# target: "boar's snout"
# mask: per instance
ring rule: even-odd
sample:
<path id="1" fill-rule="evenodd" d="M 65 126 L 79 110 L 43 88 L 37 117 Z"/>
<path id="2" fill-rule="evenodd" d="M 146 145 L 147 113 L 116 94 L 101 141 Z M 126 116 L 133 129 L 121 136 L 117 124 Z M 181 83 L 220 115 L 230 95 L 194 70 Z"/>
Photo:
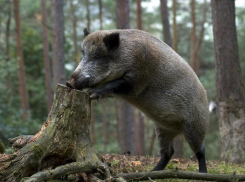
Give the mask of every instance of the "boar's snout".
<path id="1" fill-rule="evenodd" d="M 72 89 L 74 89 L 74 84 L 73 79 L 68 79 L 70 80 L 66 81 L 66 86 Z"/>
<path id="2" fill-rule="evenodd" d="M 89 86 L 89 78 L 91 77 L 83 77 L 76 80 L 72 77 L 67 81 L 66 82 L 66 86 L 72 89 L 76 89 L 81 90 L 85 88 L 88 88 Z"/>

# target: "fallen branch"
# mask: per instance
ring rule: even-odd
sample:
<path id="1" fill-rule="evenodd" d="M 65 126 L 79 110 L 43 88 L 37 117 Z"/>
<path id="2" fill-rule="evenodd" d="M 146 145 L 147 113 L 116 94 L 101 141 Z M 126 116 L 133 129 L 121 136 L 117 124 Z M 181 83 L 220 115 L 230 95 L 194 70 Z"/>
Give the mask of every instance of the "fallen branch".
<path id="1" fill-rule="evenodd" d="M 123 178 L 127 181 L 142 181 L 152 179 L 150 180 L 157 179 L 175 178 L 182 179 L 200 180 L 211 181 L 220 181 L 224 182 L 235 181 L 245 181 L 245 175 L 227 174 L 216 174 L 204 173 L 194 172 L 180 171 L 176 169 L 177 170 L 169 170 L 157 171 L 147 172 L 129 173 L 119 174 L 119 176 Z"/>
<path id="2" fill-rule="evenodd" d="M 107 166 L 101 162 L 100 163 L 82 162 L 76 162 L 72 163 L 60 166 L 52 170 L 42 171 L 35 174 L 30 177 L 27 177 L 21 180 L 24 182 L 38 182 L 45 181 L 50 179 L 54 179 L 58 177 L 67 175 L 71 174 L 82 173 L 80 172 L 87 173 L 91 173 L 98 172 L 106 178 L 106 180 L 121 182 L 125 182 L 125 180 L 124 179 L 119 177 L 115 178 L 114 178 L 111 176 Z M 104 181 L 97 178 L 95 176 L 96 180 L 97 181 Z"/>
<path id="3" fill-rule="evenodd" d="M 23 147 L 32 139 L 34 135 L 24 135 L 20 136 L 13 138 L 8 139 L 10 144 L 12 144 L 12 146 L 14 149 L 16 151 Z"/>

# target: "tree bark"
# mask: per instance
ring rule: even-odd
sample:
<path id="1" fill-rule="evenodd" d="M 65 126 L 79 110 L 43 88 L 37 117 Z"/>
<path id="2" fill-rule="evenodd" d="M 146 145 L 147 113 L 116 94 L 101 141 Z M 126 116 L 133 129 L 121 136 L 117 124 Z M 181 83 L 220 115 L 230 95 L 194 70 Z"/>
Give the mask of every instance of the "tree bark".
<path id="1" fill-rule="evenodd" d="M 141 4 L 141 0 L 136 0 L 137 6 L 137 29 L 142 30 L 142 11 Z"/>
<path id="2" fill-rule="evenodd" d="M 129 5 L 129 1 L 127 0 L 116 0 L 116 7 L 117 23 L 117 29 L 129 29 L 130 27 L 130 18 L 129 14 L 130 10 Z"/>
<path id="3" fill-rule="evenodd" d="M 103 28 L 103 11 L 102 6 L 103 8 L 102 0 L 98 0 L 99 6 L 99 14 L 100 26 L 100 30 L 104 29 Z"/>
<path id="4" fill-rule="evenodd" d="M 172 46 L 175 51 L 178 52 L 177 41 L 178 43 L 177 38 L 177 30 L 176 15 L 176 0 L 173 0 L 172 8 L 173 16 L 173 23 L 172 28 L 173 26 L 172 30 L 173 28 L 173 44 Z"/>
<path id="5" fill-rule="evenodd" d="M 197 73 L 196 60 L 196 49 L 195 51 L 196 45 L 196 25 L 195 8 L 195 0 L 191 0 L 190 4 L 191 6 L 191 15 L 192 23 L 191 40 L 191 44 L 190 49 L 191 47 L 190 54 L 190 65 L 194 71 L 196 73 Z"/>
<path id="6" fill-rule="evenodd" d="M 76 10 L 76 8 L 74 4 L 73 5 L 73 0 L 70 0 L 70 5 L 72 17 L 73 29 L 73 41 L 75 56 L 76 63 L 77 67 L 80 61 L 80 51 L 78 50 L 77 41 L 77 19 L 75 14 Z"/>
<path id="7" fill-rule="evenodd" d="M 73 162 L 80 162 L 80 167 L 87 164 L 94 166 L 88 171 L 83 171 L 92 173 L 95 169 L 95 172 L 99 166 L 104 166 L 107 176 L 109 175 L 109 170 L 107 166 L 101 162 L 96 150 L 91 143 L 90 134 L 90 103 L 89 94 L 76 90 L 72 90 L 69 88 L 58 84 L 52 108 L 46 121 L 39 132 L 20 150 L 19 150 L 14 154 L 9 156 L 5 155 L 0 158 L 0 181 L 20 181 L 22 178 L 31 176 L 37 180 L 41 173 L 33 175 L 33 174 L 43 169 L 59 167 L 57 169 L 66 169 L 70 164 L 63 166 L 58 166 Z M 60 173 L 60 175 L 64 175 L 67 173 Z M 79 166 L 79 164 L 75 164 Z"/>
<path id="8" fill-rule="evenodd" d="M 220 181 L 224 182 L 237 181 L 244 181 L 245 179 L 245 175 L 227 174 L 211 174 L 195 172 L 191 172 L 175 170 L 164 170 L 160 171 L 142 172 L 135 173 L 131 173 L 119 174 L 119 176 L 123 178 L 127 181 L 144 181 L 149 180 L 151 181 L 155 179 L 177 179 L 175 178 L 182 179 L 200 180 L 207 181 Z"/>
<path id="9" fill-rule="evenodd" d="M 94 145 L 96 143 L 95 128 L 95 124 L 94 109 L 94 103 L 92 100 L 91 105 L 91 138 Z"/>
<path id="10" fill-rule="evenodd" d="M 15 0 L 14 3 L 14 14 L 16 30 L 16 40 L 17 54 L 19 70 L 18 72 L 19 80 L 19 91 L 21 103 L 21 108 L 22 108 L 24 112 L 23 113 L 22 118 L 25 119 L 30 115 L 29 98 L 26 85 L 26 78 L 25 73 L 24 60 L 22 47 L 21 34 L 21 27 L 19 9 L 19 0 Z"/>
<path id="11" fill-rule="evenodd" d="M 145 153 L 145 134 L 144 130 L 145 132 L 144 116 L 139 110 L 138 115 L 138 128 L 137 126 L 138 130 L 137 134 L 138 136 L 138 145 L 139 155 L 143 155 L 144 157 Z"/>
<path id="12" fill-rule="evenodd" d="M 161 10 L 161 14 L 163 29 L 163 35 L 165 43 L 167 43 L 171 48 L 172 46 L 172 39 L 170 31 L 169 19 L 168 10 L 167 4 L 167 0 L 160 0 Z"/>
<path id="13" fill-rule="evenodd" d="M 156 133 L 154 128 L 152 135 L 149 147 L 148 152 L 149 155 L 152 155 L 153 154 L 154 144 L 156 137 Z"/>
<path id="14" fill-rule="evenodd" d="M 5 56 L 6 54 L 6 60 L 9 61 L 10 59 L 9 48 L 10 32 L 11 16 L 11 3 L 12 2 L 8 1 L 8 16 L 6 24 L 6 51 Z M 8 70 L 7 81 L 7 86 L 8 90 L 12 90 L 12 81 L 11 74 Z"/>
<path id="15" fill-rule="evenodd" d="M 117 135 L 117 139 L 119 146 L 120 144 L 120 135 L 119 130 L 120 126 L 119 119 L 119 108 L 118 104 L 119 106 L 119 101 L 116 99 L 114 99 L 115 111 L 116 118 L 117 124 L 117 129 L 116 127 Z"/>
<path id="16" fill-rule="evenodd" d="M 121 153 L 129 152 L 134 155 L 135 153 L 134 127 L 134 123 L 133 106 L 126 102 L 127 101 L 119 100 L 118 102 L 119 114 L 118 112 L 119 120 L 119 127 L 120 139 Z M 130 22 L 129 9 L 130 11 L 129 5 L 129 1 L 127 0 L 116 0 L 117 23 L 117 29 L 129 29 L 130 27 Z"/>
<path id="17" fill-rule="evenodd" d="M 215 49 L 216 71 L 216 88 L 218 100 L 219 112 L 219 120 L 221 139 L 222 154 L 222 158 L 231 162 L 239 163 L 244 161 L 245 139 L 245 109 L 244 104 L 245 98 L 239 62 L 238 52 L 237 37 L 235 21 L 235 0 L 212 0 L 212 16 L 213 22 L 214 44 Z"/>
<path id="18" fill-rule="evenodd" d="M 203 9 L 203 18 L 201 24 L 201 29 L 198 37 L 197 38 L 195 45 L 196 59 L 196 73 L 198 77 L 200 74 L 200 69 L 201 61 L 200 54 L 202 46 L 203 38 L 205 29 L 204 25 L 206 22 L 206 17 L 208 8 L 207 1 L 205 0 L 203 6 L 204 6 Z"/>
<path id="19" fill-rule="evenodd" d="M 63 0 L 51 0 L 52 14 L 52 57 L 53 79 L 54 85 L 57 85 L 57 83 L 61 83 L 64 84 L 66 80 L 65 71 L 65 66 L 64 68 L 65 62 L 65 57 L 64 52 L 65 54 L 64 43 L 64 26 L 63 7 Z"/>
<path id="20" fill-rule="evenodd" d="M 179 135 L 174 139 L 174 143 L 173 144 L 175 152 L 174 153 L 173 158 L 179 158 L 183 157 L 184 152 L 183 147 L 184 149 L 184 137 L 183 135 Z"/>
<path id="21" fill-rule="evenodd" d="M 89 3 L 90 5 L 89 0 L 86 0 L 86 7 L 87 15 L 86 13 L 87 25 L 87 29 L 90 33 L 90 12 Z"/>
<path id="22" fill-rule="evenodd" d="M 135 150 L 135 155 L 139 155 L 139 138 L 138 131 L 139 133 L 138 122 L 138 118 L 136 112 L 137 112 L 135 106 L 133 109 L 134 119 L 133 118 L 134 127 L 134 131 L 135 135 L 134 136 Z"/>
<path id="23" fill-rule="evenodd" d="M 103 109 L 102 107 L 103 113 L 103 128 L 104 142 L 104 150 L 106 153 L 107 149 L 108 140 L 107 121 L 107 116 L 106 118 L 107 112 L 107 104 L 105 100 L 102 101 L 102 105 Z"/>
<path id="24" fill-rule="evenodd" d="M 128 151 L 131 155 L 135 155 L 135 149 L 134 130 L 134 119 L 133 106 L 123 100 L 120 100 L 119 103 L 119 127 L 120 141 L 121 153 L 128 153 Z"/>
<path id="25" fill-rule="evenodd" d="M 53 100 L 52 97 L 51 80 L 51 70 L 50 66 L 49 51 L 48 34 L 47 25 L 46 27 L 47 21 L 47 17 L 46 4 L 46 0 L 41 0 L 42 16 L 42 29 L 43 47 L 44 62 L 45 68 L 45 84 L 46 88 L 47 102 L 47 106 L 48 114 L 50 110 L 52 105 Z"/>

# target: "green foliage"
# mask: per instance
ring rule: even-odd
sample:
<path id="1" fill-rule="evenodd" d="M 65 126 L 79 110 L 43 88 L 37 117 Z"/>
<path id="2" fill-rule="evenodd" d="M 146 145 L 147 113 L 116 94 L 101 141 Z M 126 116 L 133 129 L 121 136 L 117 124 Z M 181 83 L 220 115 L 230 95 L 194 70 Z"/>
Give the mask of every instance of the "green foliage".
<path id="1" fill-rule="evenodd" d="M 1 71 L 0 78 L 0 121 L 0 139 L 7 145 L 7 139 L 21 135 L 30 134 L 35 134 L 38 130 L 40 128 L 40 124 L 38 119 L 34 119 L 30 118 L 24 122 L 21 117 L 22 112 L 18 95 L 18 75 L 17 77 L 18 70 L 16 62 L 17 60 L 11 58 L 8 62 L 5 57 L 0 57 L 0 73 Z M 9 82 L 8 77 L 11 77 Z"/>

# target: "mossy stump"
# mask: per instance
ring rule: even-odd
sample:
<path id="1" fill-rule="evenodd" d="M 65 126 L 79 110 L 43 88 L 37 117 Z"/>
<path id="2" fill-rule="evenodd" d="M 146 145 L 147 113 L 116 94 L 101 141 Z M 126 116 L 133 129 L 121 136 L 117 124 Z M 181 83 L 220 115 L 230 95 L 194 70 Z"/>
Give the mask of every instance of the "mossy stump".
<path id="1" fill-rule="evenodd" d="M 53 105 L 46 121 L 43 125 L 41 129 L 32 139 L 28 141 L 26 145 L 12 155 L 5 155 L 0 158 L 0 181 L 22 181 L 28 181 L 29 177 L 34 181 L 41 181 L 62 175 L 81 172 L 90 173 L 98 171 L 104 171 L 104 178 L 110 177 L 110 173 L 107 165 L 103 164 L 95 149 L 92 144 L 90 137 L 90 101 L 88 93 L 83 92 L 76 90 L 72 90 L 64 85 L 58 85 L 56 89 Z M 44 169 L 54 169 L 59 165 L 59 172 L 48 174 L 52 175 L 44 177 L 44 173 L 40 171 Z M 64 169 L 61 168 L 63 164 Z M 77 170 L 71 170 L 75 168 Z"/>

